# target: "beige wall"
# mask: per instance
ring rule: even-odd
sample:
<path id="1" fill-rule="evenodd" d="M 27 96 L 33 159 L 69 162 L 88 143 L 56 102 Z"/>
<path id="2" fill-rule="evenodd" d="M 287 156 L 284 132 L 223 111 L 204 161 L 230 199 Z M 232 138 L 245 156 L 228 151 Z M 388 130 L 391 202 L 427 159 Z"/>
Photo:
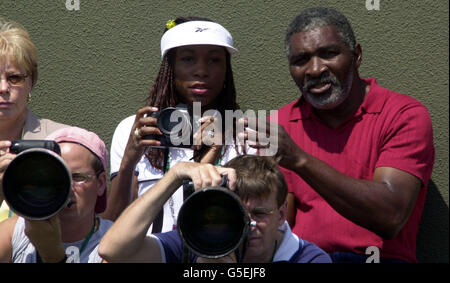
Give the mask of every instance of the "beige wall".
<path id="1" fill-rule="evenodd" d="M 66 0 L 37 1 L 27 0 L 0 0 L 0 15 L 13 19 L 23 24 L 29 31 L 39 50 L 39 80 L 33 93 L 32 110 L 39 115 L 65 123 L 78 125 L 99 133 L 109 147 L 114 129 L 120 120 L 134 113 L 143 103 L 159 67 L 160 59 L 159 40 L 166 21 L 179 15 L 194 15 L 210 17 L 227 27 L 233 35 L 239 52 L 232 60 L 238 94 L 238 101 L 243 108 L 258 109 L 275 109 L 297 98 L 299 93 L 289 75 L 283 47 L 284 32 L 291 19 L 306 7 L 323 5 L 337 8 L 347 15 L 353 25 L 357 39 L 363 46 L 363 62 L 360 73 L 365 77 L 376 77 L 382 86 L 410 95 L 418 99 L 428 107 L 434 124 L 436 152 L 436 162 L 419 237 L 418 250 L 419 260 L 425 262 L 448 262 L 449 257 L 448 162 L 449 136 L 448 39 L 448 1 L 416 0 L 389 1 L 380 0 L 380 10 L 367 11 L 365 0 L 333 1 L 303 0 L 263 1 L 238 0 L 234 1 L 212 0 L 167 1 L 108 0 L 100 1 L 80 0 L 80 10 L 66 10 Z"/>

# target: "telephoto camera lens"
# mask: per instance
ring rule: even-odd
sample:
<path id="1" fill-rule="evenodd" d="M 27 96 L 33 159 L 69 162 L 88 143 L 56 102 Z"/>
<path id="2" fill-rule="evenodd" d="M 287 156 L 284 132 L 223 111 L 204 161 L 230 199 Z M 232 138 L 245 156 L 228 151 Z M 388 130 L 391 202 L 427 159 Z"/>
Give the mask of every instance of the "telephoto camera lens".
<path id="1" fill-rule="evenodd" d="M 249 227 L 249 218 L 238 196 L 230 190 L 220 187 L 210 187 L 194 193 L 184 202 L 180 210 L 177 224 L 179 232 L 184 244 L 194 253 L 201 257 L 210 258 L 218 258 L 229 254 L 239 247 L 248 235 Z"/>
<path id="2" fill-rule="evenodd" d="M 38 148 L 24 150 L 14 158 L 5 171 L 3 178 L 3 195 L 10 208 L 17 214 L 27 219 L 36 220 L 48 219 L 57 213 L 66 206 L 69 199 L 72 183 L 70 172 L 62 158 L 54 152 L 46 149 Z"/>

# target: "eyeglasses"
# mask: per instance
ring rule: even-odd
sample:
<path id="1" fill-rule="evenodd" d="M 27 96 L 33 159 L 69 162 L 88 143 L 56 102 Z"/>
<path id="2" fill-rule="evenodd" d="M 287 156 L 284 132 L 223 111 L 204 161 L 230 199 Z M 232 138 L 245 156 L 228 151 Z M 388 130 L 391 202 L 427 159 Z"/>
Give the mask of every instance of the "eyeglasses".
<path id="1" fill-rule="evenodd" d="M 97 173 L 93 174 L 89 174 L 80 172 L 75 172 L 71 174 L 72 178 L 72 181 L 73 185 L 78 186 L 85 184 L 87 182 L 93 178 L 93 177 L 98 175 Z"/>
<path id="2" fill-rule="evenodd" d="M 272 215 L 276 210 L 276 208 L 272 209 L 270 209 L 262 207 L 257 207 L 250 210 L 247 210 L 252 220 L 259 222 L 266 220 L 268 216 Z"/>
<path id="3" fill-rule="evenodd" d="M 18 86 L 22 85 L 25 81 L 25 79 L 29 76 L 26 74 L 8 74 L 7 76 L 6 74 L 6 79 L 7 83 L 11 86 Z M 0 80 L 1 82 L 1 78 Z"/>

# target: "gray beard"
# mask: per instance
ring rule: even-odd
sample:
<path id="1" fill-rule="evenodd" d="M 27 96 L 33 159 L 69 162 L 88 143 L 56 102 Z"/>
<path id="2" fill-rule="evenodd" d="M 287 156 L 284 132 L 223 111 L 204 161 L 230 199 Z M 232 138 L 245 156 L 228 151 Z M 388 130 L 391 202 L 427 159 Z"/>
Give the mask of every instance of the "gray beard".
<path id="1" fill-rule="evenodd" d="M 353 74 L 354 76 L 353 63 L 347 75 L 346 80 L 343 85 L 338 81 L 336 77 L 332 76 L 331 79 L 331 92 L 326 95 L 316 95 L 312 93 L 305 87 L 302 88 L 302 93 L 305 98 L 314 108 L 322 110 L 329 110 L 334 108 L 338 106 L 348 98 L 353 82 Z"/>

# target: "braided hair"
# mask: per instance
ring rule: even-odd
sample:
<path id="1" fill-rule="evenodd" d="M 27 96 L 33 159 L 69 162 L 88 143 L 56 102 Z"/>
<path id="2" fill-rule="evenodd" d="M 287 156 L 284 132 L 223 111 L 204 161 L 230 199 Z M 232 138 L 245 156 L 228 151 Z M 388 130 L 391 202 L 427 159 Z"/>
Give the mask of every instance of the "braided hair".
<path id="1" fill-rule="evenodd" d="M 166 55 L 162 59 L 161 66 L 152 88 L 146 100 L 147 105 L 158 107 L 160 110 L 169 107 L 174 107 L 181 101 L 175 87 L 174 63 L 175 59 L 175 48 L 168 50 Z M 237 110 L 239 107 L 236 101 L 236 92 L 231 64 L 231 55 L 226 51 L 226 74 L 224 86 L 221 93 L 218 95 L 216 103 L 219 113 L 225 118 L 225 110 Z M 164 170 L 168 149 L 155 148 L 151 147 L 146 153 L 146 156 L 152 166 L 160 170 Z M 191 21 L 213 21 L 207 18 L 195 17 L 179 17 L 174 20 L 175 25 Z M 194 161 L 200 161 L 206 152 L 204 145 L 200 150 L 194 153 Z M 222 129 L 224 129 L 225 119 L 222 119 Z M 168 30 L 167 26 L 164 31 L 165 32 Z"/>

